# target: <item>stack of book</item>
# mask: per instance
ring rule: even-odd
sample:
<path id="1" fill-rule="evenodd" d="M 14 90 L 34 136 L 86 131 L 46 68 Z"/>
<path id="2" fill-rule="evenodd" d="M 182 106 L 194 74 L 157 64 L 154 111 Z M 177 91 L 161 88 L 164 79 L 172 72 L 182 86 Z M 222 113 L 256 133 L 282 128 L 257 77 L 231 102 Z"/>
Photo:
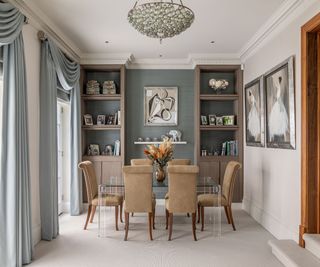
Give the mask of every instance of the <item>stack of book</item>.
<path id="1" fill-rule="evenodd" d="M 222 144 L 222 147 L 221 156 L 238 156 L 238 141 L 234 140 L 232 141 L 227 141 Z"/>
<path id="2" fill-rule="evenodd" d="M 90 80 L 87 82 L 86 89 L 86 94 L 89 95 L 95 95 L 100 94 L 100 87 L 99 83 L 95 80 Z"/>

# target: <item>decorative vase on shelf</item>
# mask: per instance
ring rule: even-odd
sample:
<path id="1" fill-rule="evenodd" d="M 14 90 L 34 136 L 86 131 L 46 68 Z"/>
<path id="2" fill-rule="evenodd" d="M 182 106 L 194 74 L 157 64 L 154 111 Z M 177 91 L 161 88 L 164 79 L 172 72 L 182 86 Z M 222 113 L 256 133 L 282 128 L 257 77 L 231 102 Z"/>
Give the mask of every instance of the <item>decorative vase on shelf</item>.
<path id="1" fill-rule="evenodd" d="M 158 165 L 156 171 L 155 176 L 156 174 L 156 180 L 160 183 L 161 183 L 165 180 L 166 176 L 165 174 L 164 167 Z"/>

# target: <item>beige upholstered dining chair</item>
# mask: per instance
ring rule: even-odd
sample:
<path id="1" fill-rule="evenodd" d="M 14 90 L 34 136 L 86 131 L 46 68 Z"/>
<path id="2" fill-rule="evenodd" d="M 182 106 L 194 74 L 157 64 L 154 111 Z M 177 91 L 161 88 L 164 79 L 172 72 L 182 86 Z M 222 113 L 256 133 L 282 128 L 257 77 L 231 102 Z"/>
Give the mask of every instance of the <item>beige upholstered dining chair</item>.
<path id="1" fill-rule="evenodd" d="M 238 172 L 241 167 L 240 163 L 236 161 L 230 161 L 227 165 L 224 176 L 221 196 L 220 205 L 224 207 L 228 223 L 231 223 L 234 231 L 236 230 L 234 223 L 231 206 L 232 204 L 234 186 L 236 177 Z M 198 219 L 198 223 L 200 220 L 200 214 L 201 216 L 201 224 L 202 222 L 201 231 L 205 230 L 204 229 L 204 207 L 209 207 L 218 206 L 218 196 L 214 194 L 202 194 L 198 196 L 198 210 L 199 214 Z"/>
<path id="2" fill-rule="evenodd" d="M 192 229 L 195 242 L 197 240 L 196 233 L 196 221 L 197 199 L 197 194 L 196 190 L 197 178 L 199 171 L 199 167 L 193 165 L 187 166 L 179 165 L 174 166 L 168 166 L 168 184 L 169 190 L 166 200 L 165 198 L 166 218 L 166 230 L 169 224 L 169 236 L 168 240 L 170 241 L 172 236 L 173 218 L 174 213 L 192 213 Z"/>
<path id="3" fill-rule="evenodd" d="M 191 164 L 191 160 L 189 159 L 172 159 L 172 160 L 168 162 L 168 166 L 179 165 L 189 165 Z"/>
<path id="4" fill-rule="evenodd" d="M 149 223 L 149 230 L 150 240 L 153 240 L 152 235 L 152 229 L 154 226 L 155 209 L 156 201 L 152 196 L 152 182 L 153 166 L 140 165 L 142 166 L 124 166 L 123 169 L 125 192 L 125 204 L 124 208 L 125 216 L 125 236 L 124 240 L 127 241 L 129 226 L 129 213 L 146 212 L 148 213 Z"/>
<path id="5" fill-rule="evenodd" d="M 85 181 L 87 194 L 88 204 L 89 204 L 88 209 L 87 218 L 85 223 L 84 230 L 86 230 L 89 219 L 92 224 L 96 209 L 99 204 L 98 193 L 98 187 L 96 175 L 93 166 L 92 162 L 88 161 L 84 161 L 79 163 L 78 167 L 81 168 L 84 174 Z M 122 223 L 122 216 L 123 196 L 114 194 L 110 194 L 102 198 L 100 205 L 105 206 L 115 206 L 115 223 L 116 229 L 118 232 L 118 226 L 119 208 L 120 206 L 120 220 Z"/>
<path id="6" fill-rule="evenodd" d="M 149 159 L 131 159 L 131 166 L 137 166 L 146 165 L 151 166 L 153 165 L 153 161 Z M 154 199 L 156 199 L 156 195 L 153 193 L 152 195 Z M 134 213 L 132 213 L 132 216 L 134 216 Z M 153 221 L 154 223 L 154 220 Z"/>

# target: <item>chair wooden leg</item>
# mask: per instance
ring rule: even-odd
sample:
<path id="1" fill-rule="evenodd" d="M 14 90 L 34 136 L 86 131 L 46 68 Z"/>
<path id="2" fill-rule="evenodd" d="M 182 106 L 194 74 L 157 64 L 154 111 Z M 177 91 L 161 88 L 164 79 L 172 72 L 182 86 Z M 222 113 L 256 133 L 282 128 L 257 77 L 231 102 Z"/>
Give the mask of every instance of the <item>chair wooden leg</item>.
<path id="1" fill-rule="evenodd" d="M 117 206 L 115 206 L 115 221 L 116 231 L 119 231 L 118 224 L 118 219 L 119 207 Z"/>
<path id="2" fill-rule="evenodd" d="M 152 219 L 153 229 L 155 229 L 155 209 L 153 209 L 152 214 Z"/>
<path id="3" fill-rule="evenodd" d="M 192 229 L 193 233 L 194 241 L 197 241 L 196 232 L 196 212 L 192 213 Z"/>
<path id="4" fill-rule="evenodd" d="M 122 215 L 123 205 L 123 201 L 120 205 L 120 222 L 123 223 Z"/>
<path id="5" fill-rule="evenodd" d="M 173 222 L 173 213 L 169 213 L 169 236 L 168 241 L 171 241 L 172 234 Z"/>
<path id="6" fill-rule="evenodd" d="M 168 225 L 169 213 L 167 209 L 166 210 L 166 231 L 168 229 Z"/>
<path id="7" fill-rule="evenodd" d="M 236 231 L 236 229 L 234 223 L 232 212 L 231 206 L 232 205 L 228 206 L 228 211 L 231 223 L 234 231 Z"/>
<path id="8" fill-rule="evenodd" d="M 152 223 L 153 225 L 152 220 L 152 214 L 154 213 L 150 212 L 148 213 L 149 227 L 149 232 L 150 240 L 152 241 L 153 240 L 152 233 L 152 226 L 153 228 Z"/>
<path id="9" fill-rule="evenodd" d="M 225 213 L 227 218 L 228 224 L 232 223 L 230 221 L 230 220 L 228 211 L 227 206 L 224 206 Z"/>
<path id="10" fill-rule="evenodd" d="M 96 210 L 96 206 L 94 204 L 92 207 L 91 214 L 90 223 L 94 222 L 93 221 Z"/>
<path id="11" fill-rule="evenodd" d="M 133 218 L 134 214 L 133 211 L 131 215 Z"/>
<path id="12" fill-rule="evenodd" d="M 88 229 L 87 228 L 87 225 L 89 221 L 90 216 L 91 214 L 92 206 L 91 203 L 88 207 L 88 211 L 86 221 L 84 226 L 84 230 Z"/>
<path id="13" fill-rule="evenodd" d="M 124 241 L 127 241 L 129 226 L 129 213 L 127 212 L 123 213 L 125 214 L 125 236 Z"/>
<path id="14" fill-rule="evenodd" d="M 187 217 L 190 217 L 190 215 L 191 214 L 187 213 Z"/>
<path id="15" fill-rule="evenodd" d="M 201 231 L 204 231 L 204 206 L 201 206 Z"/>
<path id="16" fill-rule="evenodd" d="M 200 217 L 201 215 L 200 206 L 198 203 L 198 219 L 197 223 L 200 223 Z"/>

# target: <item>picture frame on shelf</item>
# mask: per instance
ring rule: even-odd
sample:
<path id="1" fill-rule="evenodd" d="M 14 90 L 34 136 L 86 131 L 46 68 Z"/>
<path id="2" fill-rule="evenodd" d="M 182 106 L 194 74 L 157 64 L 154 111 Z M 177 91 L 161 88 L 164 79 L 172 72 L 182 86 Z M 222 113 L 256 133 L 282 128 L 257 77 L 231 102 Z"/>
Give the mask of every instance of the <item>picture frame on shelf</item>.
<path id="1" fill-rule="evenodd" d="M 292 56 L 287 59 L 264 74 L 264 81 L 266 97 L 266 133 L 267 147 L 275 148 L 292 149 L 296 149 L 295 134 L 295 93 L 294 70 L 294 56 Z"/>
<path id="2" fill-rule="evenodd" d="M 246 138 L 246 142 L 247 146 L 265 147 L 265 122 L 264 97 L 265 99 L 264 91 L 264 87 L 263 76 L 260 76 L 252 81 L 245 85 L 245 104 Z"/>
<path id="3" fill-rule="evenodd" d="M 97 125 L 105 125 L 105 121 L 106 123 L 105 119 L 105 115 L 98 115 L 97 118 Z"/>
<path id="4" fill-rule="evenodd" d="M 88 146 L 88 150 L 87 152 L 88 156 L 96 156 L 100 155 L 100 149 L 98 144 L 91 144 Z"/>
<path id="5" fill-rule="evenodd" d="M 144 87 L 144 126 L 173 126 L 178 125 L 178 87 Z"/>
<path id="6" fill-rule="evenodd" d="M 209 121 L 209 125 L 216 125 L 216 115 L 214 114 L 210 114 L 209 116 L 208 114 Z"/>
<path id="7" fill-rule="evenodd" d="M 84 117 L 84 124 L 87 126 L 92 126 L 93 124 L 93 119 L 91 114 L 85 114 Z"/>
<path id="8" fill-rule="evenodd" d="M 216 116 L 216 125 L 219 126 L 223 126 L 223 117 L 221 116 Z"/>
<path id="9" fill-rule="evenodd" d="M 205 115 L 201 115 L 201 125 L 208 125 L 208 123 L 207 116 Z"/>
<path id="10" fill-rule="evenodd" d="M 108 115 L 107 123 L 105 124 L 110 125 L 114 125 L 115 117 L 115 115 Z"/>
<path id="11" fill-rule="evenodd" d="M 222 115 L 223 121 L 223 125 L 228 126 L 234 126 L 235 124 L 235 116 L 233 115 L 224 115 L 223 117 Z"/>

